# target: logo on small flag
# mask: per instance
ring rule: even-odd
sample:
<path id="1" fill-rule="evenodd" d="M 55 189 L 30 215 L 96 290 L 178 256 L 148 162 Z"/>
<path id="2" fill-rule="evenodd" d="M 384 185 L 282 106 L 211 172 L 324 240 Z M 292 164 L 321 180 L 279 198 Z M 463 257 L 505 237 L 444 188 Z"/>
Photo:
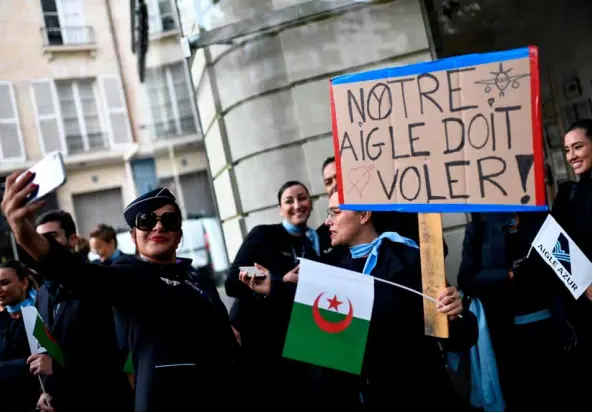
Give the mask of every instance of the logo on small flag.
<path id="1" fill-rule="evenodd" d="M 571 268 L 570 249 L 568 240 L 564 234 L 560 233 L 556 242 L 553 249 L 552 254 L 564 267 L 568 273 L 572 273 Z"/>
<path id="2" fill-rule="evenodd" d="M 348 314 L 346 316 L 343 320 L 336 322 L 327 321 L 323 316 L 319 310 L 319 302 L 321 298 L 325 293 L 325 292 L 318 295 L 313 305 L 312 309 L 314 320 L 318 327 L 325 332 L 330 333 L 338 333 L 347 329 L 352 322 L 354 313 L 352 304 L 349 298 L 347 298 L 349 306 Z M 326 299 L 329 303 L 328 311 L 334 308 L 337 313 L 338 307 L 343 303 L 337 299 L 337 295 L 334 295 L 333 299 Z"/>
<path id="3" fill-rule="evenodd" d="M 591 262 L 571 238 L 554 219 L 550 214 L 546 219 L 532 243 L 532 246 L 563 283 L 569 290 L 575 299 L 579 298 L 582 294 L 591 284 Z"/>

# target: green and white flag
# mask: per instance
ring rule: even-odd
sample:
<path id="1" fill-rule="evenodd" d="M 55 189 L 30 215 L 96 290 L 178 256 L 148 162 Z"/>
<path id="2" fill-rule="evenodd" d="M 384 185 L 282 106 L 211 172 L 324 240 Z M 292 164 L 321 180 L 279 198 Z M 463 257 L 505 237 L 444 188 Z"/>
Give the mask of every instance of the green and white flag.
<path id="1" fill-rule="evenodd" d="M 21 308 L 24 323 L 31 352 L 32 354 L 47 353 L 59 364 L 62 366 L 64 365 L 64 356 L 61 349 L 56 341 L 52 336 L 43 321 L 37 310 L 34 306 L 27 306 Z"/>
<path id="2" fill-rule="evenodd" d="M 289 358 L 355 374 L 360 374 L 363 361 L 374 299 L 374 278 L 358 273 L 300 258 L 299 279 L 289 326 L 284 347 L 283 356 Z"/>

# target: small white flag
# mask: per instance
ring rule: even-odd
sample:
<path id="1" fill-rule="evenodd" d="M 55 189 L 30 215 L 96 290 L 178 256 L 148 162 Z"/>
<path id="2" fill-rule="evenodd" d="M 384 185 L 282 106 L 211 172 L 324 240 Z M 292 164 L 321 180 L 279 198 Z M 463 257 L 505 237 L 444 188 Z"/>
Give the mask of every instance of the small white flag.
<path id="1" fill-rule="evenodd" d="M 532 243 L 532 247 L 536 249 L 539 254 L 554 271 L 560 279 L 576 299 L 592 284 L 592 266 L 591 262 L 579 248 L 576 244 L 551 215 L 549 215 Z"/>
<path id="2" fill-rule="evenodd" d="M 39 316 L 37 309 L 33 306 L 27 306 L 21 308 L 22 315 L 29 344 L 31 352 L 31 354 L 37 354 L 47 352 L 47 350 L 41 345 L 39 341 L 35 336 L 34 332 L 36 323 Z"/>

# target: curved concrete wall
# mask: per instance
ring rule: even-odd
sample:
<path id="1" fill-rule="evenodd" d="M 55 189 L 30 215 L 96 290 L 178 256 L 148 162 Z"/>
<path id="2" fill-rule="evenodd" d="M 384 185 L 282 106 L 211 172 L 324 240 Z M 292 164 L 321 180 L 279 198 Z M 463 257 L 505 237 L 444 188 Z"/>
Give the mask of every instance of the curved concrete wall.
<path id="1" fill-rule="evenodd" d="M 327 206 L 321 175 L 321 165 L 324 159 L 333 155 L 328 86 L 329 78 L 337 74 L 413 63 L 430 59 L 429 45 L 419 0 L 400 0 L 385 4 L 369 6 L 323 20 L 250 39 L 236 46 L 217 46 L 198 51 L 193 61 L 192 72 L 210 166 L 230 259 L 232 260 L 246 233 L 257 224 L 279 222 L 276 191 L 287 180 L 301 180 L 317 197 L 310 226 L 320 225 L 325 218 Z M 228 0 L 223 2 L 225 17 L 217 22 L 218 26 L 232 23 L 259 13 L 296 4 L 295 0 L 258 1 Z M 445 224 L 464 225 L 466 216 L 445 217 Z M 451 236 L 462 239 L 463 233 L 458 230 Z M 449 270 L 456 273 L 457 259 Z M 461 245 L 460 239 L 450 239 L 454 244 Z"/>

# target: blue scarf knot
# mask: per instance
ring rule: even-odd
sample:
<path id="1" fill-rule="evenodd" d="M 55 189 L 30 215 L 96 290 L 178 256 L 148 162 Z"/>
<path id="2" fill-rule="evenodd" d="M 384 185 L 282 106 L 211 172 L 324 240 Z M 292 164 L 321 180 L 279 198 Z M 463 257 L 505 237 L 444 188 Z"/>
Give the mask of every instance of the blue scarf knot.
<path id="1" fill-rule="evenodd" d="M 353 259 L 362 258 L 368 255 L 363 271 L 364 274 L 370 274 L 376 265 L 378 257 L 378 252 L 383 240 L 386 238 L 395 243 L 402 243 L 413 248 L 419 248 L 415 241 L 400 235 L 396 232 L 384 232 L 371 243 L 361 244 L 350 248 L 351 255 Z"/>
<path id="2" fill-rule="evenodd" d="M 305 225 L 299 226 L 293 224 L 289 222 L 286 219 L 281 222 L 286 231 L 293 235 L 299 236 L 304 234 L 311 242 L 314 249 L 318 256 L 320 256 L 320 243 L 318 234 L 315 230 Z"/>
<path id="3" fill-rule="evenodd" d="M 28 294 L 27 298 L 21 302 L 15 305 L 7 305 L 6 308 L 9 313 L 15 313 L 20 312 L 22 307 L 30 306 L 34 306 L 35 304 L 37 293 L 36 289 L 31 289 Z"/>

